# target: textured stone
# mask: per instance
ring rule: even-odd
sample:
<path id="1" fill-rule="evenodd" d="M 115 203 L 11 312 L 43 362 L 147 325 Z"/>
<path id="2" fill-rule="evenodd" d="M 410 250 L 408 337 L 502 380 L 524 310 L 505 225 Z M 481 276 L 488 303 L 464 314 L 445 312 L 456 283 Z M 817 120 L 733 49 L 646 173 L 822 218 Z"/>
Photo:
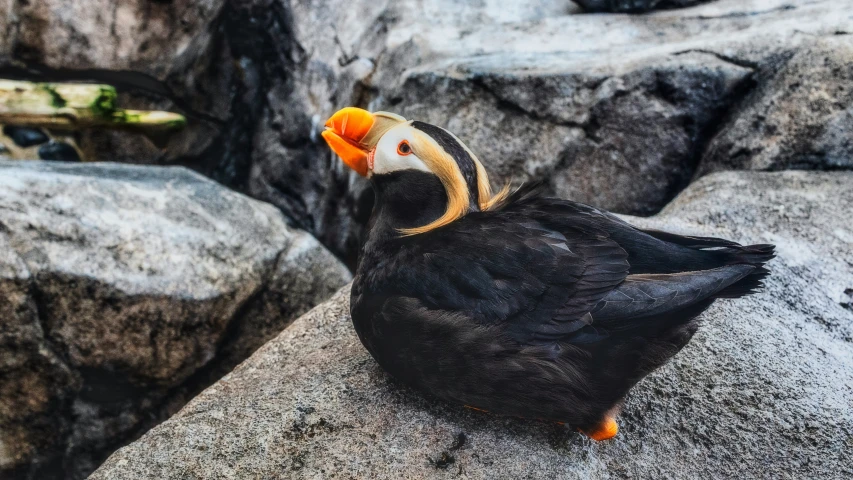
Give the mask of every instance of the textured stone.
<path id="1" fill-rule="evenodd" d="M 53 476 L 82 477 L 113 449 L 148 426 L 165 402 L 183 401 L 227 371 L 301 313 L 329 295 L 350 277 L 346 269 L 309 234 L 288 228 L 276 209 L 228 190 L 183 168 L 132 167 L 113 164 L 74 164 L 0 161 L 0 295 L 6 298 L 0 317 L 4 327 L 0 352 L 4 385 L 0 398 L 0 471 L 45 478 Z"/>
<path id="2" fill-rule="evenodd" d="M 93 475 L 92 479 L 189 478 L 580 478 L 849 478 L 853 473 L 853 461 L 847 453 L 853 441 L 853 317 L 843 304 L 853 283 L 853 232 L 846 217 L 853 206 L 853 172 L 730 172 L 706 176 L 683 192 L 661 213 L 649 219 L 628 218 L 645 226 L 693 234 L 721 236 L 744 242 L 772 242 L 778 246 L 779 257 L 770 264 L 773 273 L 764 292 L 736 301 L 720 301 L 705 313 L 699 333 L 670 363 L 637 384 L 620 416 L 621 430 L 615 440 L 596 443 L 560 425 L 498 417 L 439 402 L 407 389 L 383 372 L 360 345 L 348 314 L 348 288 L 298 320 L 231 373 L 196 397 L 178 414 L 115 454 Z"/>
<path id="3" fill-rule="evenodd" d="M 840 32 L 838 35 L 817 40 L 780 58 L 777 63 L 767 68 L 754 93 L 736 109 L 709 146 L 701 162 L 699 174 L 726 169 L 774 170 L 791 169 L 853 169 L 853 35 Z"/>

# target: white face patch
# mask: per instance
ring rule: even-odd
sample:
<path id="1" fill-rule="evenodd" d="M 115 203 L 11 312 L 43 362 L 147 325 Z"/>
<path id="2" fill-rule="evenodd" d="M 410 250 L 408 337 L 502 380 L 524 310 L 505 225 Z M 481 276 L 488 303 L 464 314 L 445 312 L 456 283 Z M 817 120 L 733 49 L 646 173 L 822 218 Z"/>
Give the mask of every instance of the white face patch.
<path id="1" fill-rule="evenodd" d="M 410 144 L 414 142 L 413 128 L 407 124 L 403 124 L 390 129 L 385 133 L 377 144 L 373 156 L 373 163 L 372 168 L 368 171 L 368 176 L 375 174 L 384 174 L 402 170 L 419 170 L 432 173 L 425 163 L 418 158 L 416 154 L 412 152 L 407 155 L 400 154 L 398 148 L 401 142 L 406 141 Z"/>

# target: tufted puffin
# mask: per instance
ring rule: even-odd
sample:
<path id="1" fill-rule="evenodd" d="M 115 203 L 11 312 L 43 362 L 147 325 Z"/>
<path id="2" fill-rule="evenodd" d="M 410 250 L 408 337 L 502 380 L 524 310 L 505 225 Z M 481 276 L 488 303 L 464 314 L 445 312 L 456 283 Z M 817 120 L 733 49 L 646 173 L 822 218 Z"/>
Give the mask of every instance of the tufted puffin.
<path id="1" fill-rule="evenodd" d="M 719 298 L 736 298 L 756 292 L 769 272 L 763 264 L 775 256 L 773 244 L 743 246 L 732 241 L 640 229 L 603 210 L 572 201 L 546 197 L 536 185 L 492 192 L 486 169 L 474 153 L 453 134 L 439 127 L 386 112 L 374 113 L 349 106 L 330 117 L 322 136 L 348 167 L 371 180 L 376 199 L 351 290 L 351 317 L 360 341 L 382 368 L 404 383 L 450 402 L 499 414 L 567 423 L 594 440 L 610 439 L 619 431 L 614 418 L 628 390 L 684 347 L 698 328 L 697 316 Z"/>

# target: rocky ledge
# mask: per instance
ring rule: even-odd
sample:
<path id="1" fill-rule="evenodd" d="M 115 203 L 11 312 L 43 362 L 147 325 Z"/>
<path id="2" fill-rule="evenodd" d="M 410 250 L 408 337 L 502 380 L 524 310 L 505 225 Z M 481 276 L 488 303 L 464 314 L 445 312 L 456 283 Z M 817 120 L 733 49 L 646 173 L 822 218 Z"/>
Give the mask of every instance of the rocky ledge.
<path id="1" fill-rule="evenodd" d="M 350 279 L 347 269 L 309 234 L 287 227 L 283 216 L 272 206 L 249 199 L 185 169 L 39 162 L 0 161 L 0 316 L 3 320 L 0 344 L 0 476 L 39 478 L 80 478 L 93 470 L 110 452 L 182 406 L 194 394 L 220 377 L 299 315 L 326 298 Z"/>
<path id="2" fill-rule="evenodd" d="M 802 172 L 760 173 L 715 173 L 695 182 L 657 217 L 628 219 L 642 225 L 687 233 L 722 236 L 745 242 L 772 242 L 779 248 L 765 292 L 740 300 L 719 302 L 706 313 L 699 334 L 670 363 L 640 383 L 630 395 L 621 417 L 622 430 L 616 439 L 597 444 L 559 425 L 492 416 L 448 405 L 410 391 L 386 375 L 359 344 L 348 315 L 348 288 L 301 318 L 228 375 L 192 400 L 181 412 L 110 457 L 92 479 L 189 478 L 451 478 L 791 478 L 849 478 L 853 473 L 853 409 L 853 235 L 848 216 L 853 207 L 853 174 Z"/>

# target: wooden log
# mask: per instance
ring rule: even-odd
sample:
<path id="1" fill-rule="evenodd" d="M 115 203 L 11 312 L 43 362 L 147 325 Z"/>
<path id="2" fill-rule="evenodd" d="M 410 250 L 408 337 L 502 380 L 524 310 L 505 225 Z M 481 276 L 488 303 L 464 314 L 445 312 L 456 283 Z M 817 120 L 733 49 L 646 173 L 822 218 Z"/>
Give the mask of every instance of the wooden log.
<path id="1" fill-rule="evenodd" d="M 0 80 L 0 124 L 68 129 L 78 129 L 95 127 L 129 129 L 147 132 L 167 131 L 183 127 L 187 121 L 182 115 L 170 112 L 122 110 L 116 107 L 117 94 L 114 87 L 108 85 L 92 84 L 77 84 L 37 83 L 21 81 Z"/>

